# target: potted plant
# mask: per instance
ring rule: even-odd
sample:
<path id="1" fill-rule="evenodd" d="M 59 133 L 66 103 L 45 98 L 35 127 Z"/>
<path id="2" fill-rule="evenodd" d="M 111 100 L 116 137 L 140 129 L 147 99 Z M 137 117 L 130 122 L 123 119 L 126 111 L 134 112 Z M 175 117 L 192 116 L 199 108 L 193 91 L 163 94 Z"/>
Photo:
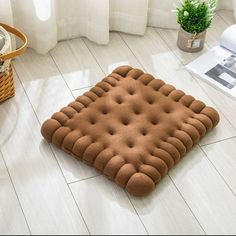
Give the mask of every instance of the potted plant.
<path id="1" fill-rule="evenodd" d="M 217 4 L 217 0 L 207 0 L 203 1 L 199 0 L 182 0 L 180 6 L 176 8 L 177 16 L 177 21 L 181 26 L 179 31 L 178 36 L 177 44 L 180 49 L 187 52 L 196 52 L 202 50 L 204 45 L 206 34 L 206 30 L 210 27 L 214 14 Z"/>

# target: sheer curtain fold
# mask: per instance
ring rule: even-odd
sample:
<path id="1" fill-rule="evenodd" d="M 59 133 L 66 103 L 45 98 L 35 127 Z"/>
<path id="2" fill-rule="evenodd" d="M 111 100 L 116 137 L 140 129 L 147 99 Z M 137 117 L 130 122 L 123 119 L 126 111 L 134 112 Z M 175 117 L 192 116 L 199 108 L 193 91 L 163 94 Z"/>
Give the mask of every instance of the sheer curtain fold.
<path id="1" fill-rule="evenodd" d="M 234 0 L 234 17 L 236 21 L 236 0 Z"/>
<path id="2" fill-rule="evenodd" d="M 0 22 L 5 22 L 3 23 L 11 24 L 12 26 L 13 22 L 13 17 L 12 13 L 11 2 L 8 0 L 1 0 L 0 3 Z"/>
<path id="3" fill-rule="evenodd" d="M 150 26 L 164 28 L 173 28 L 175 29 L 179 27 L 176 21 L 176 14 L 171 11 L 173 10 L 175 5 L 180 1 L 178 0 L 165 0 L 167 1 L 159 0 L 149 0 L 149 10 L 148 25 Z"/>
<path id="4" fill-rule="evenodd" d="M 110 0 L 109 5 L 110 3 L 109 14 L 110 26 L 110 30 L 120 31 L 122 32 L 134 34 L 143 35 L 145 31 L 147 25 L 148 17 L 148 5 L 149 1 L 147 0 L 128 0 L 130 1 L 124 0 Z"/>
<path id="5" fill-rule="evenodd" d="M 58 40 L 70 39 L 75 37 L 84 36 L 93 41 L 99 44 L 107 44 L 109 41 L 109 31 L 111 30 L 134 34 L 143 35 L 147 25 L 156 27 L 169 28 L 178 28 L 175 13 L 171 12 L 175 5 L 179 0 L 115 0 L 0 0 L 0 22 L 4 22 L 16 26 L 25 32 L 29 39 L 29 46 L 33 48 L 40 53 L 45 53 L 55 46 Z M 236 19 L 236 0 L 221 0 L 219 4 L 219 9 L 235 9 L 234 13 Z"/>
<path id="6" fill-rule="evenodd" d="M 14 26 L 22 30 L 27 36 L 29 40 L 29 47 L 35 48 L 37 52 L 44 54 L 56 45 L 58 39 L 57 34 L 57 28 L 56 15 L 55 2 L 57 1 L 51 0 L 25 0 L 21 1 L 17 0 L 11 0 L 11 4 L 13 15 Z"/>

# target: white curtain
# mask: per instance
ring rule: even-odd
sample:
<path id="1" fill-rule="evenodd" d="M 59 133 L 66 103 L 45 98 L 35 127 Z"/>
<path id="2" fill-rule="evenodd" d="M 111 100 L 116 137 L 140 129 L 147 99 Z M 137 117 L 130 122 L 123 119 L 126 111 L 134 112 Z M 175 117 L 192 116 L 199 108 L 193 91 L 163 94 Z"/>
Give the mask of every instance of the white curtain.
<path id="1" fill-rule="evenodd" d="M 111 30 L 124 32 L 134 34 L 143 35 L 147 25 L 152 26 L 166 28 L 177 28 L 176 18 L 175 13 L 171 12 L 175 5 L 180 0 L 0 0 L 0 22 L 13 24 L 20 29 L 25 32 L 29 39 L 29 46 L 33 48 L 40 53 L 45 53 L 56 45 L 58 40 L 68 39 L 77 37 L 84 36 L 97 43 L 106 45 L 109 41 L 109 31 Z M 236 0 L 220 0 L 219 8 L 235 9 L 236 14 Z"/>

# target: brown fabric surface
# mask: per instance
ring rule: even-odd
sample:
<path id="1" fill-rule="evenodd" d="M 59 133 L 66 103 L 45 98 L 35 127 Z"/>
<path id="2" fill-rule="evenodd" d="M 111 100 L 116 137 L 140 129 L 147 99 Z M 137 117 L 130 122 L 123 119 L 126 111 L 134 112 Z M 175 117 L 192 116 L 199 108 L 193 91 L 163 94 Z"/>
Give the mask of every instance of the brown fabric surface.
<path id="1" fill-rule="evenodd" d="M 142 196 L 149 194 L 155 186 L 194 144 L 198 143 L 201 138 L 219 122 L 219 115 L 214 109 L 197 100 L 172 86 L 138 69 L 134 69 L 129 66 L 120 66 L 90 90 L 53 115 L 51 119 L 44 122 L 41 132 L 45 139 L 84 162 L 94 167 L 133 195 Z"/>

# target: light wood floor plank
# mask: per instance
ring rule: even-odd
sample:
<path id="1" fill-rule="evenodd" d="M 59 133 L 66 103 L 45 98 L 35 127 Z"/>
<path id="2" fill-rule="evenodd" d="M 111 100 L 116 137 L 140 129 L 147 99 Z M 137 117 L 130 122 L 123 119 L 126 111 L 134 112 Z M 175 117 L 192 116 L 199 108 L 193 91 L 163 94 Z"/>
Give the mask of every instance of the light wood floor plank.
<path id="1" fill-rule="evenodd" d="M 140 65 L 130 50 L 129 50 L 120 37 L 118 33 L 110 33 L 110 41 L 108 45 L 101 46 L 86 39 L 84 39 L 86 44 L 100 65 L 105 75 L 106 74 L 111 73 L 113 69 L 121 65 L 130 65 L 134 67 L 140 67 Z"/>
<path id="2" fill-rule="evenodd" d="M 0 234 L 3 235 L 29 235 L 30 233 L 21 208 L 20 204 L 18 200 L 13 186 L 11 181 L 2 156 L 1 151 L 0 153 Z"/>
<path id="3" fill-rule="evenodd" d="M 49 146 L 42 138 L 40 134 L 40 127 L 38 121 L 26 96 L 22 87 L 16 79 L 16 96 L 0 105 L 0 122 L 1 126 L 0 133 L 0 137 L 1 149 L 14 185 L 23 209 L 32 234 L 88 234 L 87 229 L 78 209 L 68 186 L 51 151 Z"/>
<path id="4" fill-rule="evenodd" d="M 144 37 L 142 38 L 124 34 L 122 34 L 123 39 L 124 39 L 136 56 L 146 70 L 148 72 L 163 80 L 176 86 L 176 88 L 183 89 L 187 93 L 192 95 L 198 99 L 203 100 L 207 104 L 216 108 L 216 107 L 191 75 L 186 70 L 178 59 L 169 49 L 161 38 L 155 31 L 153 28 L 148 28 Z M 218 126 L 207 135 L 201 142 L 201 144 L 205 144 L 221 140 L 226 138 L 235 136 L 236 132 L 235 128 L 234 128 L 221 113 L 221 121 Z"/>
<path id="5" fill-rule="evenodd" d="M 207 234 L 236 234 L 236 226 L 235 222 L 236 216 L 236 198 L 215 169 L 198 146 L 191 150 L 186 157 L 174 168 L 170 171 L 170 175 L 176 185 L 197 218 L 203 227 Z"/>
<path id="6" fill-rule="evenodd" d="M 235 18 L 234 17 L 233 11 L 225 10 L 219 10 L 221 11 L 217 11 L 217 14 L 229 25 L 235 24 L 236 22 Z"/>
<path id="7" fill-rule="evenodd" d="M 147 234 L 143 226 L 126 195 L 123 189 L 115 185 L 103 176 L 97 177 L 75 183 L 70 185 L 71 188 L 78 205 L 81 207 L 81 211 L 88 226 L 92 235 L 109 235 L 113 234 L 120 235 L 127 234 L 125 235 L 134 234 Z"/>
<path id="8" fill-rule="evenodd" d="M 44 55 L 40 55 L 31 49 L 28 49 L 26 53 L 20 57 L 14 60 L 14 66 L 28 96 L 41 123 L 47 119 L 55 112 L 61 109 L 62 107 L 67 105 L 73 98 L 71 93 L 58 70 L 55 65 L 52 59 L 48 54 Z"/>
<path id="9" fill-rule="evenodd" d="M 159 183 L 154 192 L 150 195 L 146 197 L 142 198 L 138 198 L 130 196 L 132 202 L 146 227 L 151 235 L 194 235 L 205 234 L 203 230 L 197 222 L 190 210 L 181 206 L 185 204 L 179 193 L 172 182 L 168 176 Z M 167 219 L 166 215 L 170 216 Z"/>
<path id="10" fill-rule="evenodd" d="M 216 13 L 213 19 L 212 23 L 210 27 L 207 31 L 207 33 L 206 44 L 207 44 L 209 48 L 211 48 L 219 44 L 219 39 L 223 32 L 228 26 L 225 21 L 223 21 L 221 17 L 217 14 Z"/>
<path id="11" fill-rule="evenodd" d="M 39 119 L 41 124 L 47 119 L 51 117 L 53 113 L 58 111 L 69 103 L 74 100 L 72 93 L 66 84 L 52 59 L 49 55 L 40 55 L 36 53 L 32 50 L 28 49 L 26 53 L 22 56 L 14 61 L 14 66 L 16 70 L 36 113 Z M 68 183 L 83 179 L 97 175 L 97 173 L 89 168 L 83 164 L 57 148 L 52 147 L 55 154 Z M 60 43 L 59 48 L 62 47 Z"/>
<path id="12" fill-rule="evenodd" d="M 234 139 L 231 139 L 208 145 L 202 147 L 204 151 L 213 164 L 219 172 L 224 178 L 227 183 L 231 188 L 234 192 L 236 195 L 236 154 L 235 150 L 236 144 L 236 138 L 232 138 Z"/>
<path id="13" fill-rule="evenodd" d="M 56 156 L 67 182 L 68 183 L 70 183 L 89 178 L 99 175 L 100 175 L 95 169 L 85 164 L 79 160 L 76 159 L 70 155 L 66 153 L 62 150 L 56 147 L 52 146 L 53 151 Z"/>
<path id="14" fill-rule="evenodd" d="M 101 69 L 89 51 L 83 40 L 81 39 L 75 39 L 58 43 L 58 45 L 50 52 L 53 58 L 64 78 L 68 85 L 71 90 L 79 89 L 93 85 L 100 81 L 103 76 Z"/>

